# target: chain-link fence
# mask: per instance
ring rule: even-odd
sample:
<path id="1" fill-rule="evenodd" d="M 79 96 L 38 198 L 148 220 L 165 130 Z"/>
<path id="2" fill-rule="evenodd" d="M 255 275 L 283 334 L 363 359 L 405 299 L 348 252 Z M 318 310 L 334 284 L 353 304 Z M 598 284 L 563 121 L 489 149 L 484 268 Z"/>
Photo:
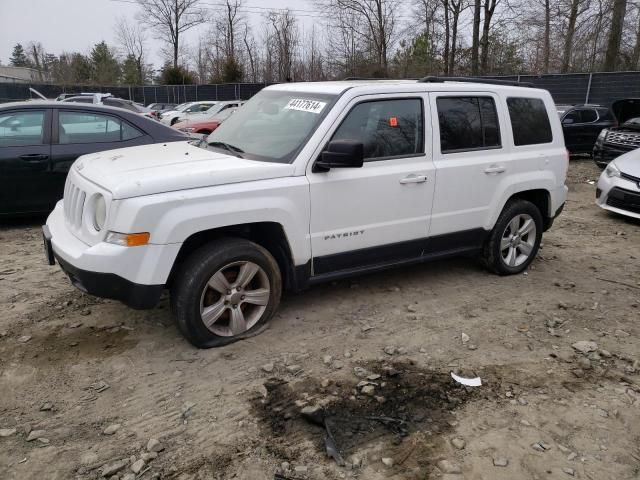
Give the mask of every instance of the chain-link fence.
<path id="1" fill-rule="evenodd" d="M 44 84 L 40 85 L 18 84 L 0 84 L 0 102 L 22 100 L 35 97 L 28 89 L 33 87 L 48 98 L 54 98 L 63 93 L 97 92 L 108 93 L 118 97 L 132 100 L 146 105 L 159 102 L 170 103 L 204 100 L 219 100 L 248 99 L 268 84 L 262 83 L 239 83 L 192 85 L 111 86 L 73 86 Z M 635 97 L 640 98 L 640 72 L 624 72 L 573 74 L 521 75 L 490 77 L 528 82 L 550 91 L 556 103 L 563 104 L 597 103 L 605 105 L 616 99 Z"/>
<path id="2" fill-rule="evenodd" d="M 204 100 L 223 100 L 248 99 L 268 84 L 262 83 L 239 83 L 196 85 L 162 85 L 140 86 L 95 86 L 39 84 L 0 84 L 0 103 L 5 102 L 16 101 L 39 97 L 31 92 L 29 88 L 33 88 L 48 98 L 54 98 L 63 93 L 79 93 L 83 92 L 100 93 L 109 93 L 116 97 L 127 99 L 147 105 L 153 103 L 179 103 Z"/>

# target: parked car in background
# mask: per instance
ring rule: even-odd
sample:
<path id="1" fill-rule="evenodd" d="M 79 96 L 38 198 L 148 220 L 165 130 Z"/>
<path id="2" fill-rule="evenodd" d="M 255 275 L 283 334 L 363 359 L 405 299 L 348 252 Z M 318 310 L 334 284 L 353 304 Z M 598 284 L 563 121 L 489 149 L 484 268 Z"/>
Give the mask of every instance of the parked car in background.
<path id="1" fill-rule="evenodd" d="M 92 97 L 96 95 L 100 95 L 100 93 L 96 92 L 91 93 L 87 92 L 82 92 L 84 93 L 63 93 L 57 96 L 55 100 L 58 101 L 62 101 L 68 98 L 81 96 L 85 96 Z M 109 95 L 111 94 L 107 94 L 105 95 Z"/>
<path id="2" fill-rule="evenodd" d="M 64 99 L 63 102 L 86 103 L 90 103 L 98 105 L 103 105 L 113 107 L 122 108 L 147 117 L 152 118 L 151 110 L 140 104 L 129 100 L 113 97 L 109 94 L 96 94 L 92 96 L 77 96 Z"/>
<path id="3" fill-rule="evenodd" d="M 561 116 L 561 120 L 566 147 L 571 154 L 591 153 L 598 137 L 602 130 L 616 125 L 616 119 L 612 113 L 608 108 L 598 105 L 575 105 L 565 110 Z"/>
<path id="4" fill-rule="evenodd" d="M 622 155 L 609 163 L 598 181 L 596 192 L 596 204 L 602 208 L 623 215 L 640 219 L 640 150 L 636 149 Z"/>
<path id="5" fill-rule="evenodd" d="M 573 107 L 573 105 L 565 104 L 556 104 L 556 109 L 561 119 L 565 112 Z"/>
<path id="6" fill-rule="evenodd" d="M 214 131 L 217 127 L 237 110 L 237 108 L 227 108 L 215 115 L 201 120 L 188 120 L 175 123 L 173 127 L 188 134 L 201 135 L 207 135 Z"/>
<path id="7" fill-rule="evenodd" d="M 148 105 L 147 104 L 147 108 L 154 111 L 162 111 L 174 109 L 177 105 L 178 104 L 172 103 L 153 103 Z"/>
<path id="8" fill-rule="evenodd" d="M 600 133 L 593 149 L 593 157 L 595 162 L 599 167 L 604 168 L 614 159 L 630 151 L 640 148 L 640 99 L 625 99 L 616 101 L 612 104 L 611 109 L 618 122 L 619 126 L 610 127 Z"/>
<path id="9" fill-rule="evenodd" d="M 178 105 L 174 103 L 152 103 L 147 106 L 150 110 L 153 117 L 159 120 L 161 113 L 174 109 Z"/>
<path id="10" fill-rule="evenodd" d="M 172 125 L 180 121 L 180 118 L 186 118 L 191 115 L 204 112 L 208 110 L 218 102 L 215 101 L 202 101 L 198 102 L 189 102 L 179 105 L 173 110 L 169 110 L 162 113 L 160 117 L 161 122 L 167 125 Z"/>
<path id="11" fill-rule="evenodd" d="M 71 164 L 81 155 L 124 147 L 189 140 L 184 134 L 131 111 L 94 104 L 48 101 L 26 102 L 0 104 L 0 215 L 11 215 L 49 212 L 58 200 L 62 198 L 66 176 Z"/>
<path id="12" fill-rule="evenodd" d="M 178 121 L 197 121 L 209 119 L 229 109 L 233 110 L 236 109 L 245 103 L 245 101 L 235 100 L 230 100 L 228 101 L 218 101 L 216 102 L 206 110 L 199 112 L 191 112 L 185 111 L 178 115 Z"/>

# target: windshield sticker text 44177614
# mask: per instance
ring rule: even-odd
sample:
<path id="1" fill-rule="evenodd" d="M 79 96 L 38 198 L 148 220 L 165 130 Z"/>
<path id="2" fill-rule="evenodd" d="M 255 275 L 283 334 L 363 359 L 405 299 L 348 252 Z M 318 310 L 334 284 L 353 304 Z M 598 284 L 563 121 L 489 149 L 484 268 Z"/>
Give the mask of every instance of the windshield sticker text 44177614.
<path id="1" fill-rule="evenodd" d="M 295 110 L 307 112 L 317 114 L 321 113 L 327 103 L 313 100 L 305 99 L 297 99 L 293 98 L 295 99 L 291 99 L 285 107 L 286 110 Z"/>

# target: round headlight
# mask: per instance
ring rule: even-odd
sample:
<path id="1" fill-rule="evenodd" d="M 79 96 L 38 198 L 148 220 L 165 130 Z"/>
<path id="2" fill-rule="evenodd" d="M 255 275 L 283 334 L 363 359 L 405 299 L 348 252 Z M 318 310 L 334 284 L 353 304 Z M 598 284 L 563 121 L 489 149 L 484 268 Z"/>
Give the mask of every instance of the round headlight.
<path id="1" fill-rule="evenodd" d="M 98 195 L 95 200 L 94 205 L 94 226 L 97 231 L 101 231 L 105 224 L 106 218 L 106 203 L 105 199 L 102 195 Z"/>

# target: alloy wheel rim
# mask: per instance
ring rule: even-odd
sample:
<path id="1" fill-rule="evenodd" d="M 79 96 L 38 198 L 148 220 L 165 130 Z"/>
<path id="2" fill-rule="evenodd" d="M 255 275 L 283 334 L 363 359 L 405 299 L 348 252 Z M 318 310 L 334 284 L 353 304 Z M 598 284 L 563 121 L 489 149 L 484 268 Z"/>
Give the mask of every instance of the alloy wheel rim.
<path id="1" fill-rule="evenodd" d="M 208 330 L 218 336 L 231 337 L 242 334 L 254 326 L 262 316 L 268 305 L 270 296 L 270 289 L 268 276 L 260 266 L 250 261 L 237 261 L 225 265 L 212 275 L 206 284 L 201 295 L 200 306 L 201 319 Z"/>
<path id="2" fill-rule="evenodd" d="M 509 222 L 502 235 L 500 245 L 500 252 L 503 262 L 510 267 L 518 267 L 524 264 L 530 258 L 535 246 L 537 231 L 534 219 L 528 214 L 518 214 Z"/>

